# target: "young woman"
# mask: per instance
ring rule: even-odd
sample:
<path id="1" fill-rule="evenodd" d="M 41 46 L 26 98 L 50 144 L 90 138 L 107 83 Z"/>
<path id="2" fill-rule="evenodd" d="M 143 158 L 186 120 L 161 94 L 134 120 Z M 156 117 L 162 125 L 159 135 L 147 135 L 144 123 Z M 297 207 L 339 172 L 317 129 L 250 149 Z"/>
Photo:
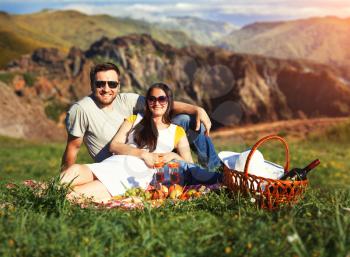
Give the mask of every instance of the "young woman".
<path id="1" fill-rule="evenodd" d="M 99 163 L 81 165 L 75 164 L 61 174 L 61 179 L 62 183 L 71 183 L 73 190 L 67 197 L 71 198 L 83 196 L 91 197 L 100 202 L 107 201 L 113 196 L 122 194 L 129 188 L 136 187 L 147 188 L 151 181 L 154 173 L 153 165 L 161 159 L 164 163 L 174 160 L 179 160 L 188 163 L 193 163 L 189 145 L 185 132 L 182 127 L 170 123 L 173 104 L 173 96 L 171 91 L 167 85 L 162 83 L 156 83 L 149 88 L 146 95 L 147 102 L 143 116 L 140 114 L 134 115 L 126 119 L 110 143 L 110 151 L 116 154 Z M 177 153 L 173 152 L 175 148 Z"/>

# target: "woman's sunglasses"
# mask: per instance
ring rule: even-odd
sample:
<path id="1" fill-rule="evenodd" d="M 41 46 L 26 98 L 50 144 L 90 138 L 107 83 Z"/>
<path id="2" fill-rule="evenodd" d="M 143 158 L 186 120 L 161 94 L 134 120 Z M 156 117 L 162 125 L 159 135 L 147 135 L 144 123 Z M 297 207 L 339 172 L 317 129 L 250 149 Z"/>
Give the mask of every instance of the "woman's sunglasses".
<path id="1" fill-rule="evenodd" d="M 119 82 L 117 81 L 104 81 L 98 80 L 100 81 L 95 81 L 95 84 L 96 88 L 100 88 L 104 87 L 106 83 L 108 84 L 109 88 L 114 89 L 118 87 L 119 86 Z"/>
<path id="2" fill-rule="evenodd" d="M 158 100 L 159 104 L 163 105 L 168 102 L 168 97 L 166 96 L 161 96 L 157 97 L 153 96 L 149 96 L 147 99 L 149 103 L 154 104 L 155 104 Z"/>

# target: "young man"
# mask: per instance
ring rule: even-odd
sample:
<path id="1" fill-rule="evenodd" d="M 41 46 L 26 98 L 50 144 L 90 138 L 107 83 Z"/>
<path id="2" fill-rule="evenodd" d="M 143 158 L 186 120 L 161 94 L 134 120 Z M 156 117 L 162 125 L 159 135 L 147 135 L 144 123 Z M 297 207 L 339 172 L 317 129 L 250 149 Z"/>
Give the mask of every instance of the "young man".
<path id="1" fill-rule="evenodd" d="M 95 162 L 99 162 L 112 155 L 108 149 L 109 143 L 118 130 L 125 118 L 137 112 L 142 112 L 145 102 L 145 98 L 133 93 L 119 93 L 120 89 L 120 72 L 117 66 L 112 63 L 102 63 L 91 68 L 90 75 L 90 79 L 92 94 L 73 104 L 67 113 L 66 122 L 66 127 L 68 134 L 68 138 L 66 148 L 62 158 L 62 171 L 64 171 L 76 162 L 77 155 L 82 144 L 84 142 L 87 147 L 89 153 Z M 188 136 L 198 155 L 198 158 L 201 164 L 213 169 L 221 163 L 215 151 L 213 144 L 208 136 L 211 127 L 211 123 L 207 114 L 203 108 L 180 102 L 174 102 L 174 113 L 183 115 L 178 115 L 173 119 L 173 123 L 183 126 Z M 204 123 L 205 131 L 204 129 L 200 122 Z"/>

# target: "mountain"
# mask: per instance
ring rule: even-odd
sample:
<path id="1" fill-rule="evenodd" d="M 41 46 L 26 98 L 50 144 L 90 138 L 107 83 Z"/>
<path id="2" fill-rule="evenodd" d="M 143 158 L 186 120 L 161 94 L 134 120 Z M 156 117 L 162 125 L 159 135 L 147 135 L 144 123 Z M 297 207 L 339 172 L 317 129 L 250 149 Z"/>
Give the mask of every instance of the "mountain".
<path id="1" fill-rule="evenodd" d="M 335 17 L 327 17 L 323 18 L 314 18 L 299 20 L 280 22 L 266 22 L 250 24 L 238 30 L 234 31 L 224 39 L 217 42 L 218 45 L 234 51 L 288 59 L 307 59 L 331 65 L 341 65 L 345 66 L 350 64 L 350 18 L 346 19 L 342 19 Z"/>
<path id="2" fill-rule="evenodd" d="M 121 71 L 121 78 L 122 91 L 144 93 L 152 83 L 162 81 L 169 84 L 172 88 L 176 99 L 204 107 L 211 117 L 215 127 L 229 126 L 298 118 L 321 117 L 329 116 L 333 117 L 350 115 L 350 73 L 338 68 L 307 61 L 284 60 L 253 55 L 239 54 L 226 50 L 213 47 L 193 46 L 180 49 L 160 42 L 145 34 L 133 34 L 113 39 L 103 38 L 94 43 L 85 51 L 72 47 L 67 55 L 54 48 L 39 48 L 30 55 L 25 55 L 9 64 L 8 68 L 0 73 L 0 78 L 7 86 L 0 87 L 0 95 L 5 88 L 13 92 L 7 101 L 25 104 L 36 99 L 37 107 L 49 117 L 59 123 L 63 120 L 65 111 L 72 102 L 90 93 L 89 76 L 90 67 L 95 63 L 105 60 L 111 60 L 117 64 Z M 5 123 L 8 116 L 0 112 L 0 120 Z M 0 133 L 5 133 L 1 126 L 0 122 Z M 32 123 L 32 131 L 36 130 Z M 14 111 L 19 107 L 13 107 Z"/>
<path id="3" fill-rule="evenodd" d="M 50 139 L 59 140 L 65 137 L 64 130 L 57 125 L 54 121 L 48 119 L 45 112 L 43 103 L 39 97 L 31 98 L 24 98 L 19 96 L 14 89 L 0 81 L 0 90 L 2 98 L 0 113 L 0 135 L 4 135 L 17 138 L 34 139 Z M 20 83 L 19 79 L 16 83 Z"/>
<path id="4" fill-rule="evenodd" d="M 153 24 L 160 27 L 164 29 L 181 31 L 185 33 L 188 37 L 192 39 L 196 42 L 201 45 L 214 45 L 215 42 L 223 38 L 228 35 L 233 31 L 238 29 L 238 27 L 232 24 L 224 22 L 214 21 L 202 19 L 194 17 L 170 17 Z"/>
<path id="5" fill-rule="evenodd" d="M 2 67 L 11 60 L 20 56 L 25 53 L 30 53 L 35 49 L 41 47 L 54 47 L 58 48 L 64 52 L 68 52 L 69 48 L 73 46 L 77 46 L 82 49 L 86 49 L 94 42 L 102 37 L 107 37 L 112 38 L 125 35 L 132 33 L 146 33 L 157 39 L 161 42 L 168 43 L 178 47 L 195 43 L 182 32 L 166 30 L 158 28 L 146 22 L 125 18 L 118 18 L 106 15 L 88 15 L 75 11 L 58 11 L 46 10 L 38 13 L 21 15 L 10 15 L 4 12 L 0 12 L 0 50 L 1 54 L 0 61 L 0 67 Z"/>

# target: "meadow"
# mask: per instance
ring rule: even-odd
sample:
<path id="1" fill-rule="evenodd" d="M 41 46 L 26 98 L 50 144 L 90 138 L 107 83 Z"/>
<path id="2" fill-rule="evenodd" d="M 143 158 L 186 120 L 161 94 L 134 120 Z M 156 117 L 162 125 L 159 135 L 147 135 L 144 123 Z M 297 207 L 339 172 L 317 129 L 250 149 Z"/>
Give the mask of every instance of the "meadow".
<path id="1" fill-rule="evenodd" d="M 315 256 L 350 256 L 350 127 L 348 123 L 332 128 L 325 132 L 302 139 L 288 138 L 291 155 L 291 166 L 303 167 L 317 157 L 322 163 L 309 175 L 310 185 L 303 199 L 292 207 L 285 207 L 273 212 L 261 210 L 248 198 L 237 195 L 232 196 L 224 190 L 187 202 L 168 202 L 160 208 L 151 208 L 146 206 L 144 210 L 125 211 L 116 209 L 103 210 L 92 207 L 84 209 L 65 201 L 66 188 L 57 186 L 57 177 L 60 165 L 60 160 L 64 147 L 63 143 L 31 142 L 0 137 L 0 256 Z M 243 151 L 254 143 L 235 138 L 227 138 L 215 141 L 218 150 Z M 260 149 L 266 159 L 283 164 L 284 149 L 277 143 L 270 143 Z M 41 194 L 37 194 L 36 190 L 25 187 L 21 182 L 26 179 L 47 180 L 50 186 Z M 79 157 L 79 162 L 91 162 L 84 148 Z M 5 188 L 9 181 L 19 186 L 12 188 Z"/>

